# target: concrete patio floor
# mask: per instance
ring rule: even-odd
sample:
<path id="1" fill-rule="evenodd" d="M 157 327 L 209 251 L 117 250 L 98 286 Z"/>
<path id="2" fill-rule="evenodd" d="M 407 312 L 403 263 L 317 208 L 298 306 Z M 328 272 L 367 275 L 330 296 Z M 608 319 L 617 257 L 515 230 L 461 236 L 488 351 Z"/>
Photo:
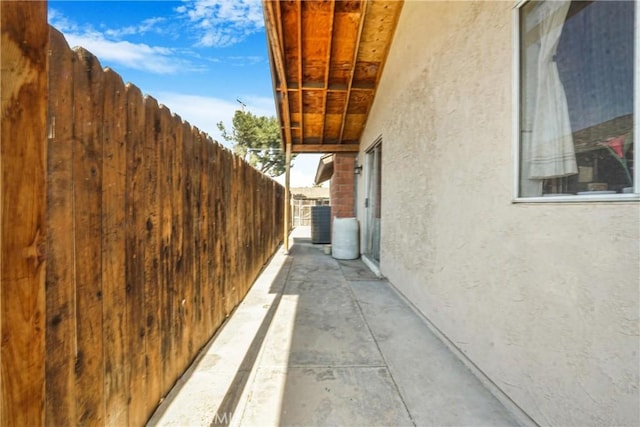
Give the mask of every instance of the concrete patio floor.
<path id="1" fill-rule="evenodd" d="M 392 426 L 486 426 L 519 425 L 517 420 L 431 331 L 424 319 L 413 310 L 386 280 L 379 280 L 359 261 L 338 261 L 323 253 L 321 245 L 311 245 L 309 227 L 299 227 L 292 233 L 293 245 L 288 256 L 279 251 L 270 262 L 247 296 L 170 393 L 149 422 L 151 426 L 202 426 L 227 424 L 246 426 L 287 425 Z"/>

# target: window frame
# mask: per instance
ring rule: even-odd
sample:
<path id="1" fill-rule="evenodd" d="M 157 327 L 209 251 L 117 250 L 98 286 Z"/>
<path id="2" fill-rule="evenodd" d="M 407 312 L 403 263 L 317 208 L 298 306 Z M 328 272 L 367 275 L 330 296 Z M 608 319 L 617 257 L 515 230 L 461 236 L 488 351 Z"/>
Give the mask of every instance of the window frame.
<path id="1" fill-rule="evenodd" d="M 619 202 L 640 201 L 640 150 L 638 144 L 639 139 L 636 135 L 640 135 L 639 115 L 640 109 L 640 32 L 639 22 L 640 16 L 640 4 L 634 1 L 634 83 L 633 99 L 634 109 L 633 115 L 634 149 L 633 193 L 623 194 L 612 194 L 580 195 L 545 197 L 520 197 L 521 142 L 520 138 L 521 132 L 521 90 L 520 61 L 521 57 L 520 46 L 520 18 L 521 8 L 531 0 L 518 0 L 512 8 L 512 39 L 513 43 L 512 50 L 512 106 L 513 128 L 512 140 L 514 145 L 513 151 L 514 155 L 513 162 L 514 167 L 512 203 L 559 203 L 608 202 Z"/>

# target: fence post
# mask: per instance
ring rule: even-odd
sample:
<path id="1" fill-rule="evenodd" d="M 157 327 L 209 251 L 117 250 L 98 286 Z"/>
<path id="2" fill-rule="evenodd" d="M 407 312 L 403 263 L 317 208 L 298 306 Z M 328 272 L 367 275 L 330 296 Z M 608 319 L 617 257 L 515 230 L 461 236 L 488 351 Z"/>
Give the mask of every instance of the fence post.
<path id="1" fill-rule="evenodd" d="M 0 187 L 1 204 L 0 215 L 0 373 L 0 425 L 21 425 L 38 426 L 44 423 L 45 351 L 45 259 L 46 162 L 48 65 L 47 55 L 49 31 L 47 21 L 47 2 L 0 2 L 1 50 L 1 78 Z"/>
<path id="2" fill-rule="evenodd" d="M 291 144 L 286 144 L 285 159 L 285 181 L 284 204 L 284 250 L 287 255 L 289 251 L 289 234 L 291 226 L 290 223 L 290 218 L 291 216 L 290 211 L 291 207 L 290 202 L 290 174 L 291 152 Z"/>

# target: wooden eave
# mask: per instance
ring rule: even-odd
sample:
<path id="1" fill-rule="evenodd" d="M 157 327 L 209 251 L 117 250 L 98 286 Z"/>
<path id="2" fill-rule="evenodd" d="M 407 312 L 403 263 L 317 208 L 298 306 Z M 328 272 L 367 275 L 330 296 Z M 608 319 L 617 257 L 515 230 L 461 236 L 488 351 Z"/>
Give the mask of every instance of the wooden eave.
<path id="1" fill-rule="evenodd" d="M 314 181 L 314 185 L 318 185 L 326 181 L 332 177 L 334 169 L 334 153 L 330 153 L 322 156 L 319 161 Z"/>
<path id="2" fill-rule="evenodd" d="M 263 0 L 266 29 L 277 110 L 284 145 L 291 144 L 292 153 L 358 152 L 359 144 L 384 66 L 403 4 L 403 0 Z"/>

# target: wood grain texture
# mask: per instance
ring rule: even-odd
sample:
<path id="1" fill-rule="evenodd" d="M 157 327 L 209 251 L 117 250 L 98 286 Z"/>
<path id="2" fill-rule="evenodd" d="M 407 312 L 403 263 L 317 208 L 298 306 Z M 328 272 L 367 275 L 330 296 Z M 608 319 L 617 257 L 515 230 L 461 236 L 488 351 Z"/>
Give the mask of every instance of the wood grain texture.
<path id="1" fill-rule="evenodd" d="M 173 165 L 175 157 L 175 146 L 176 140 L 172 117 L 170 111 L 162 105 L 159 112 L 159 125 L 160 129 L 159 142 L 158 184 L 160 243 L 159 297 L 159 305 L 162 312 L 159 325 L 160 339 L 160 363 L 162 370 L 160 377 L 160 388 L 161 392 L 165 390 L 172 385 L 176 374 L 172 360 L 172 351 L 174 344 L 174 335 L 172 331 L 176 316 L 175 291 L 174 263 L 172 261 L 172 253 L 173 225 L 172 221 L 173 203 L 172 195 L 174 174 Z"/>
<path id="2" fill-rule="evenodd" d="M 74 51 L 76 58 L 73 69 L 74 87 L 74 148 L 73 157 L 74 179 L 74 202 L 79 209 L 74 209 L 74 231 L 76 254 L 75 270 L 77 331 L 76 336 L 77 348 L 75 360 L 77 418 L 75 423 L 83 425 L 104 423 L 104 382 L 102 334 L 103 325 L 102 312 L 103 308 L 102 269 L 101 213 L 102 205 L 102 129 L 103 111 L 104 78 L 100 64 L 95 56 L 80 47 Z"/>
<path id="3" fill-rule="evenodd" d="M 195 316 L 194 299 L 195 253 L 194 237 L 193 232 L 194 228 L 193 224 L 194 220 L 193 213 L 195 206 L 193 184 L 194 179 L 193 166 L 194 161 L 193 136 L 191 126 L 184 126 L 183 131 L 182 149 L 183 165 L 182 167 L 184 176 L 183 187 L 182 191 L 183 195 L 183 256 L 182 260 L 183 268 L 182 272 L 184 287 L 183 285 L 182 301 L 184 321 L 184 339 L 183 346 L 187 354 L 194 354 L 196 349 L 193 342 Z"/>
<path id="4" fill-rule="evenodd" d="M 127 148 L 126 191 L 125 211 L 126 219 L 126 263 L 125 267 L 126 277 L 127 304 L 125 308 L 127 323 L 127 332 L 126 343 L 129 356 L 129 368 L 128 386 L 126 392 L 129 405 L 129 425 L 141 425 L 147 420 L 146 387 L 147 370 L 146 365 L 146 321 L 144 287 L 144 233 L 146 229 L 146 219 L 142 211 L 144 205 L 145 177 L 143 164 L 144 154 L 144 131 L 145 115 L 142 95 L 139 89 L 132 85 L 127 85 L 125 91 L 127 100 L 126 141 Z"/>
<path id="5" fill-rule="evenodd" d="M 185 122 L 132 85 L 125 85 L 113 70 L 103 70 L 97 58 L 83 49 L 71 51 L 61 34 L 46 25 L 46 3 L 35 2 L 2 2 L 2 130 L 0 167 L 2 267 L 0 293 L 0 389 L 0 425 L 142 425 L 229 314 L 246 294 L 257 274 L 282 240 L 284 191 L 280 185 L 262 175 L 205 134 Z"/>
<path id="6" fill-rule="evenodd" d="M 334 147 L 341 144 L 358 144 L 380 79 L 403 4 L 403 1 L 373 0 L 320 1 L 288 0 L 263 0 L 267 33 L 278 111 L 283 137 L 283 148 L 292 143 L 292 152 L 335 152 Z M 340 92 L 344 103 L 334 103 L 330 98 L 332 92 Z M 369 93 L 352 94 L 352 89 L 367 89 Z M 318 145 L 327 145 L 322 149 L 310 148 Z"/>
<path id="7" fill-rule="evenodd" d="M 50 56 L 49 111 L 53 112 L 49 115 L 47 208 L 47 247 L 57 249 L 48 251 L 47 258 L 46 291 L 47 321 L 46 334 L 46 383 L 47 387 L 46 400 L 46 420 L 48 425 L 63 425 L 70 419 L 76 419 L 75 364 L 76 349 L 75 344 L 76 322 L 75 267 L 74 223 L 73 170 L 73 64 L 75 57 L 61 33 L 52 29 L 50 35 L 50 49 L 58 54 Z"/>
<path id="8" fill-rule="evenodd" d="M 172 237 L 171 252 L 173 276 L 172 288 L 174 289 L 171 304 L 174 316 L 170 331 L 172 336 L 173 346 L 172 357 L 173 373 L 172 377 L 173 381 L 177 379 L 186 365 L 185 330 L 186 321 L 183 300 L 184 302 L 183 245 L 183 204 L 184 182 L 183 155 L 183 137 L 185 126 L 179 116 L 173 116 L 172 121 L 173 134 L 175 138 L 174 153 L 174 159 L 172 163 L 173 176 L 171 197 L 172 201 Z"/>
<path id="9" fill-rule="evenodd" d="M 202 273 L 202 239 L 201 228 L 202 224 L 201 220 L 202 212 L 201 181 L 202 167 L 201 156 L 202 152 L 201 147 L 202 143 L 201 134 L 196 130 L 192 135 L 192 145 L 191 149 L 193 155 L 191 172 L 192 184 L 192 196 L 193 204 L 191 212 L 192 218 L 193 260 L 193 292 L 192 299 L 193 315 L 192 322 L 193 326 L 192 331 L 192 347 L 196 349 L 200 348 L 203 343 L 203 325 L 204 321 L 203 312 L 203 283 L 201 279 Z"/>
<path id="10" fill-rule="evenodd" d="M 201 250 L 199 258 L 201 260 L 200 271 L 200 278 L 202 285 L 202 317 L 203 331 L 201 345 L 204 345 L 208 339 L 207 334 L 212 326 L 212 299 L 213 291 L 211 287 L 211 281 L 210 270 L 211 260 L 210 256 L 211 244 L 209 237 L 210 233 L 210 216 L 212 212 L 210 204 L 209 169 L 209 147 L 211 143 L 209 137 L 205 133 L 201 132 L 200 160 L 201 167 L 200 175 L 201 201 L 200 230 Z"/>
<path id="11" fill-rule="evenodd" d="M 103 301 L 104 395 L 105 407 L 105 426 L 124 426 L 128 421 L 128 405 L 125 391 L 129 380 L 128 351 L 126 340 L 127 320 L 124 308 L 127 304 L 126 283 L 125 209 L 126 193 L 126 92 L 121 77 L 111 70 L 106 70 L 104 74 L 104 104 L 102 169 L 103 173 L 102 200 L 102 267 Z"/>
<path id="12" fill-rule="evenodd" d="M 0 16 L 2 61 L 0 78 L 1 106 L 0 155 L 0 251 L 0 425 L 41 425 L 44 419 L 45 347 L 45 261 L 46 169 L 48 46 L 48 27 L 46 23 L 46 2 L 2 2 Z"/>
<path id="13" fill-rule="evenodd" d="M 151 415 L 151 410 L 157 406 L 162 392 L 160 388 L 160 378 L 163 367 L 160 361 L 160 319 L 163 314 L 159 303 L 160 299 L 159 275 L 160 269 L 160 238 L 158 176 L 160 132 L 159 109 L 157 100 L 147 95 L 144 99 L 144 116 L 145 114 L 142 166 L 142 171 L 144 178 L 142 203 L 139 208 L 144 220 L 144 229 L 142 233 L 143 250 L 144 302 L 145 308 L 146 350 L 145 354 L 147 374 L 145 384 L 147 416 Z"/>

